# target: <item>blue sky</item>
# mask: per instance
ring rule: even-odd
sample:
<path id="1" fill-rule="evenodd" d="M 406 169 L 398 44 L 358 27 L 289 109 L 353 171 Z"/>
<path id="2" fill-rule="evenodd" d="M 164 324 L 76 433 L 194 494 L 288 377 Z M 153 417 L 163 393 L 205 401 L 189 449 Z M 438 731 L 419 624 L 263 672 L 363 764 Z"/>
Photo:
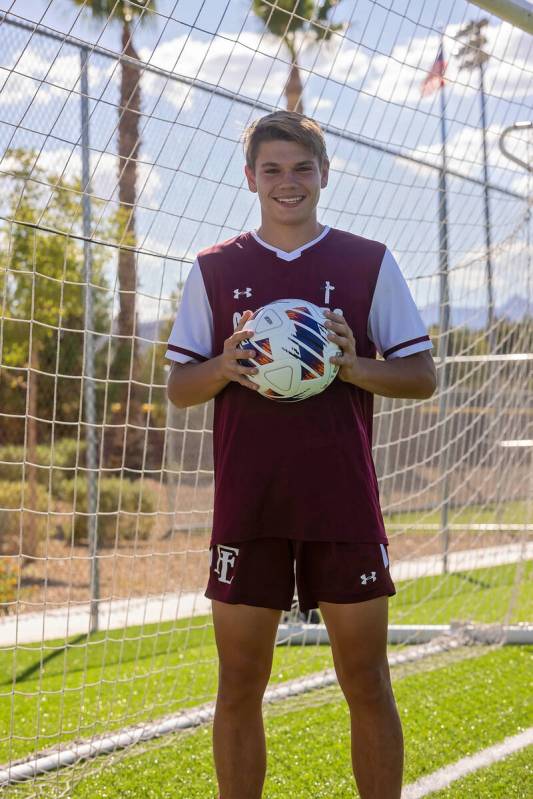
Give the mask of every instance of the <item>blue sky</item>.
<path id="1" fill-rule="evenodd" d="M 505 126 L 531 117 L 533 63 L 530 37 L 466 2 L 374 2 L 343 0 L 336 9 L 334 20 L 348 23 L 343 36 L 335 36 L 327 48 L 303 46 L 299 54 L 306 112 L 320 121 L 434 164 L 441 163 L 439 96 L 420 97 L 420 85 L 436 54 L 440 29 L 444 30 L 449 82 L 446 88 L 449 166 L 460 174 L 480 179 L 482 172 L 480 113 L 477 74 L 459 71 L 453 37 L 463 22 L 488 16 L 487 108 L 490 182 L 525 196 L 532 183 L 526 172 L 501 155 L 497 141 Z M 146 72 L 143 78 L 143 137 L 139 169 L 138 241 L 142 248 L 158 256 L 140 255 L 141 316 L 149 318 L 170 313 L 167 299 L 199 249 L 259 224 L 259 208 L 244 182 L 240 133 L 261 111 Z M 327 143 L 332 165 L 330 184 L 322 193 L 319 220 L 387 243 L 397 257 L 420 306 L 438 302 L 437 172 L 328 134 Z M 283 107 L 282 85 L 288 71 L 288 54 L 251 13 L 248 0 L 180 0 L 158 0 L 158 17 L 135 32 L 135 42 L 142 59 L 173 73 L 199 79 L 275 107 Z M 0 152 L 15 144 L 37 148 L 41 166 L 70 177 L 80 173 L 78 57 L 75 49 L 32 38 L 1 25 L 0 97 L 1 101 Z M 449 180 L 449 208 L 452 305 L 483 307 L 485 301 L 484 220 L 481 187 L 455 177 Z M 90 62 L 92 192 L 107 201 L 106 213 L 116 205 L 116 107 L 119 77 L 116 62 L 92 54 Z M 492 191 L 491 202 L 496 298 L 501 306 L 514 295 L 526 296 L 531 287 L 531 261 L 522 224 L 526 204 Z M 2 0 L 0 8 L 118 53 L 121 29 L 116 22 L 103 27 L 68 0 L 21 0 L 11 3 Z M 517 153 L 525 148 L 517 138 L 513 145 Z M 10 171 L 4 157 L 2 171 Z"/>

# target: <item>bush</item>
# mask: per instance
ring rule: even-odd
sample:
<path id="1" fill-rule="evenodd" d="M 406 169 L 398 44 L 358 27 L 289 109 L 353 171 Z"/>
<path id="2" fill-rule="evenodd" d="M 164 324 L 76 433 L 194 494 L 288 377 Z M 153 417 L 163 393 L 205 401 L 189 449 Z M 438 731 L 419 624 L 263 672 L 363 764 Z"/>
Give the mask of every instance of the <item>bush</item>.
<path id="1" fill-rule="evenodd" d="M 50 445 L 37 445 L 36 450 L 36 462 L 35 474 L 37 482 L 41 485 L 48 486 L 50 478 L 50 471 L 52 471 L 52 493 L 60 493 L 62 483 L 65 479 L 74 477 L 77 459 L 79 465 L 84 465 L 85 459 L 86 442 L 75 439 L 61 439 L 54 443 L 53 449 Z M 0 481 L 22 481 L 24 474 L 27 481 L 29 467 L 28 466 L 28 449 L 21 445 L 5 445 L 0 448 Z"/>
<path id="2" fill-rule="evenodd" d="M 109 477 L 98 480 L 98 510 L 97 521 L 98 543 L 103 546 L 109 546 L 120 540 L 147 539 L 155 522 L 156 495 L 153 490 L 140 480 L 132 482 L 115 477 Z M 74 529 L 74 539 L 76 543 L 86 542 L 88 538 L 88 506 L 87 491 L 88 481 L 83 479 L 65 481 L 63 485 L 62 497 L 72 505 L 75 514 Z"/>
<path id="3" fill-rule="evenodd" d="M 35 507 L 30 507 L 30 499 L 29 486 L 20 482 L 8 481 L 0 481 L 0 543 L 11 550 L 18 549 L 22 516 L 22 554 L 27 555 L 36 555 L 39 542 L 45 539 L 47 528 L 47 516 L 40 513 L 32 513 L 32 511 L 48 511 L 48 492 L 44 486 L 36 484 L 36 498 Z M 24 510 L 22 510 L 23 498 L 24 496 Z"/>
<path id="4" fill-rule="evenodd" d="M 17 598 L 18 572 L 19 570 L 18 565 L 11 563 L 8 559 L 0 558 L 0 613 L 9 614 L 9 604 L 15 602 Z"/>

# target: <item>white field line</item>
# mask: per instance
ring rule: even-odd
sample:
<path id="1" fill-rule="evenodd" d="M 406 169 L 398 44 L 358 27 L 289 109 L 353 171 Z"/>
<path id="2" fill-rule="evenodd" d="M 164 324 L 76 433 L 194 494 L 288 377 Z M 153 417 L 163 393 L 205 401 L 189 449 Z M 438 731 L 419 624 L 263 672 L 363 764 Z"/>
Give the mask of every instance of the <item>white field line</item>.
<path id="1" fill-rule="evenodd" d="M 454 782 L 480 769 L 489 767 L 494 763 L 528 746 L 533 744 L 533 727 L 530 728 L 516 735 L 505 738 L 502 742 L 493 745 L 470 756 L 465 757 L 430 774 L 405 787 L 402 792 L 402 799 L 420 799 L 445 788 Z"/>
<path id="2" fill-rule="evenodd" d="M 211 611 L 211 601 L 203 596 L 203 592 L 169 593 L 121 599 L 100 599 L 99 604 L 99 629 L 108 630 L 173 620 L 200 615 L 208 615 Z M 67 637 L 78 634 L 88 634 L 90 627 L 90 604 L 71 602 L 66 607 L 49 609 L 43 612 L 8 615 L 0 618 L 0 646 L 9 646 Z M 533 558 L 533 542 L 453 552 L 448 554 L 448 572 L 454 572 L 496 566 Z M 441 556 L 429 556 L 418 559 L 391 563 L 391 575 L 394 581 L 412 580 L 428 576 L 435 576 L 443 573 L 443 560 Z"/>

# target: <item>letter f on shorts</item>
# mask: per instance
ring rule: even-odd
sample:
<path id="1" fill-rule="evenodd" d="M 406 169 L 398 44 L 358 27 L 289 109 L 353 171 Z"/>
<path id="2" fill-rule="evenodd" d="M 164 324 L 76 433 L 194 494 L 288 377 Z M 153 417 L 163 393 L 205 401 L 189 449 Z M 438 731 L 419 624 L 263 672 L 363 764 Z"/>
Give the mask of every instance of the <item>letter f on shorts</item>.
<path id="1" fill-rule="evenodd" d="M 232 569 L 235 564 L 235 560 L 239 553 L 239 548 L 225 546 L 223 545 L 216 545 L 218 556 L 216 565 L 213 570 L 219 575 L 218 578 L 219 582 L 231 584 L 233 576 L 229 579 L 227 579 L 229 570 Z"/>

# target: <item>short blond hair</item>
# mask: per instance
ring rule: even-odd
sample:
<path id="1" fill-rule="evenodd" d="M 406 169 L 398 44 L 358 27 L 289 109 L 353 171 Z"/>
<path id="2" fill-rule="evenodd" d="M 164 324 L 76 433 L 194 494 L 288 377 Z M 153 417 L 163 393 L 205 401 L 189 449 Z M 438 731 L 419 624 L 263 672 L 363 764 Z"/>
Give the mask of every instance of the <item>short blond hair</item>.
<path id="1" fill-rule="evenodd" d="M 254 171 L 259 145 L 264 141 L 284 140 L 297 142 L 311 152 L 318 160 L 321 169 L 325 162 L 329 162 L 323 133 L 319 125 L 313 120 L 303 115 L 289 111 L 277 111 L 262 117 L 256 120 L 248 126 L 243 135 L 244 152 L 247 166 Z"/>

